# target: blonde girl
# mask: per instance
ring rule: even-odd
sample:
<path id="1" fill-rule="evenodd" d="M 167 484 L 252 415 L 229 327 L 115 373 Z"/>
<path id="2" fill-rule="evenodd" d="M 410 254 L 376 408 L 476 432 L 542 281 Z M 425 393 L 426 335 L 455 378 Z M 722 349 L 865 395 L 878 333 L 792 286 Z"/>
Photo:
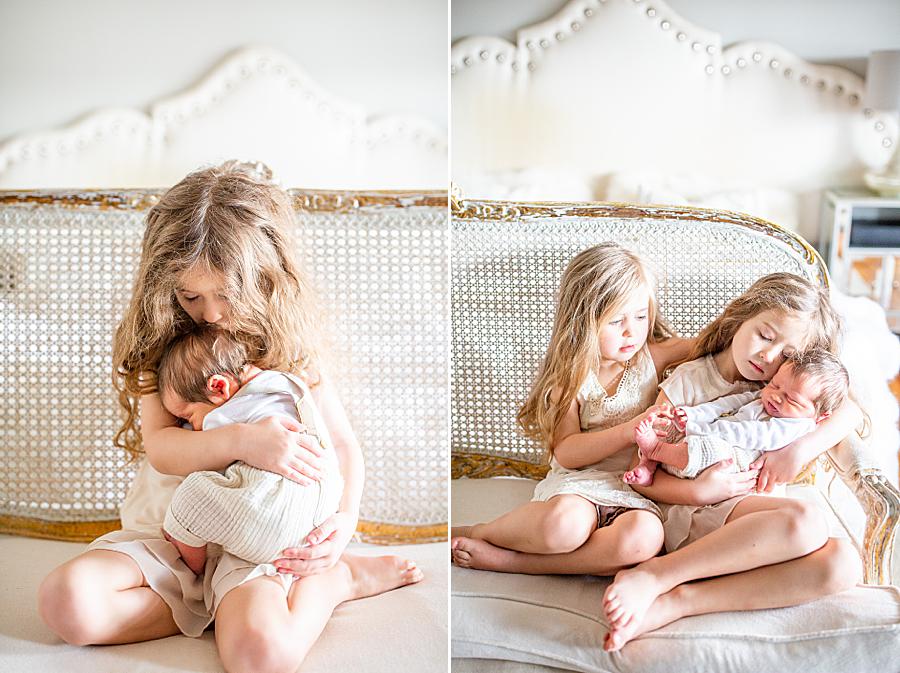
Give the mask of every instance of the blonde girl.
<path id="1" fill-rule="evenodd" d="M 286 230 L 294 214 L 288 195 L 272 183 L 266 167 L 229 162 L 193 173 L 169 190 L 148 214 L 133 296 L 114 337 L 113 374 L 126 420 L 114 439 L 131 457 L 147 454 L 121 512 L 124 528 L 95 540 L 87 551 L 51 572 L 39 589 L 39 611 L 45 623 L 67 642 L 80 645 L 136 642 L 179 634 L 199 637 L 215 617 L 216 642 L 225 670 L 294 671 L 323 629 L 336 604 L 381 592 L 422 579 L 414 564 L 398 557 L 358 558 L 342 553 L 356 526 L 363 481 L 363 463 L 359 446 L 334 387 L 321 367 L 317 307 L 307 279 L 292 258 Z M 334 441 L 346 487 L 338 512 L 309 534 L 305 548 L 286 550 L 277 564 L 281 572 L 268 576 L 253 564 L 211 549 L 203 574 L 195 577 L 162 534 L 162 515 L 181 478 L 198 470 L 221 470 L 238 460 L 307 485 L 322 474 L 319 448 L 294 422 L 271 418 L 252 424 L 237 424 L 202 433 L 186 429 L 160 405 L 155 372 L 166 344 L 192 323 L 215 323 L 234 333 L 248 347 L 253 363 L 260 368 L 290 371 L 305 379 Z"/>
<path id="2" fill-rule="evenodd" d="M 656 310 L 655 280 L 637 254 L 609 242 L 582 251 L 570 262 L 561 279 L 555 320 L 548 349 L 533 387 L 517 418 L 525 433 L 545 445 L 550 455 L 550 474 L 535 487 L 533 500 L 490 522 L 452 529 L 451 549 L 454 563 L 464 567 L 521 572 L 544 572 L 538 567 L 520 567 L 511 561 L 517 554 L 549 559 L 574 551 L 590 540 L 596 571 L 608 574 L 656 555 L 664 541 L 657 506 L 620 481 L 633 455 L 633 432 L 655 397 L 660 374 L 671 363 L 686 355 L 689 343 L 669 336 Z"/>
<path id="3" fill-rule="evenodd" d="M 721 502 L 701 484 L 658 472 L 653 485 L 635 489 L 662 504 L 666 554 L 619 573 L 604 595 L 604 611 L 610 626 L 605 649 L 617 650 L 634 637 L 684 616 L 728 610 L 750 610 L 794 605 L 847 589 L 860 580 L 860 557 L 847 539 L 829 537 L 829 523 L 815 505 L 802 500 L 754 495 L 730 498 Z M 730 304 L 698 337 L 689 362 L 681 366 L 661 386 L 659 404 L 690 405 L 708 401 L 722 395 L 756 388 L 770 379 L 789 354 L 812 346 L 837 351 L 839 322 L 825 292 L 799 276 L 783 273 L 763 277 Z M 861 420 L 861 411 L 849 399 L 811 433 L 783 449 L 765 454 L 750 467 L 759 471 L 758 491 L 769 491 L 775 484 L 793 481 L 803 465 L 850 433 Z"/>

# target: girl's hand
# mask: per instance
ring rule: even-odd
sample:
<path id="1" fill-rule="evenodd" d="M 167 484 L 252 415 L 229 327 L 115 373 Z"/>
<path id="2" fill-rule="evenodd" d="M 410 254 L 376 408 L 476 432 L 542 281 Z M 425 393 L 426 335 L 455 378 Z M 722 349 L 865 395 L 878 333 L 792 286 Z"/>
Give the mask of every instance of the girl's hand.
<path id="1" fill-rule="evenodd" d="M 756 492 L 764 493 L 771 492 L 777 484 L 790 483 L 798 476 L 804 467 L 804 462 L 797 456 L 798 452 L 793 450 L 790 445 L 781 449 L 764 453 L 749 467 L 759 471 L 759 478 Z"/>
<path id="2" fill-rule="evenodd" d="M 302 432 L 306 429 L 301 425 L 287 418 L 272 416 L 251 424 L 250 439 L 244 451 L 243 461 L 251 466 L 277 474 L 303 485 L 309 485 L 322 478 L 322 449 L 313 437 Z"/>
<path id="3" fill-rule="evenodd" d="M 684 409 L 680 407 L 676 407 L 673 412 L 673 420 L 676 426 L 680 431 L 684 432 L 686 427 L 687 419 L 687 414 Z"/>
<path id="4" fill-rule="evenodd" d="M 327 519 L 322 525 L 310 532 L 306 539 L 307 547 L 285 549 L 282 553 L 283 557 L 275 561 L 275 566 L 280 570 L 300 577 L 318 574 L 331 568 L 336 564 L 356 530 L 357 517 L 345 512 L 337 512 Z"/>
<path id="5" fill-rule="evenodd" d="M 654 419 L 666 419 L 671 418 L 671 406 L 666 404 L 659 404 L 651 406 L 644 412 L 633 418 L 630 423 L 632 430 L 636 429 L 644 420 L 650 417 L 654 417 Z"/>
<path id="6" fill-rule="evenodd" d="M 729 472 L 733 459 L 727 459 L 713 465 L 702 472 L 695 480 L 702 494 L 702 504 L 715 504 L 736 496 L 749 494 L 756 489 L 759 470 L 751 466 L 750 470 L 742 472 Z"/>

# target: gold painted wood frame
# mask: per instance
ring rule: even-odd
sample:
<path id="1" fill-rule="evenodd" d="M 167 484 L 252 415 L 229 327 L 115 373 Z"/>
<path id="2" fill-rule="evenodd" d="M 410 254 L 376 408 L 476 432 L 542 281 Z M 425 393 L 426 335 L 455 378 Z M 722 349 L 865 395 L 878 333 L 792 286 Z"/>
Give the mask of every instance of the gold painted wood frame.
<path id="1" fill-rule="evenodd" d="M 117 519 L 111 520 L 68 522 L 47 521 L 28 517 L 0 516 L 0 534 L 7 534 L 46 539 L 75 542 L 89 542 L 107 533 L 121 529 L 121 522 Z M 403 525 L 364 521 L 360 520 L 353 538 L 360 542 L 383 545 L 416 544 L 446 541 L 448 536 L 447 524 L 423 525 Z"/>

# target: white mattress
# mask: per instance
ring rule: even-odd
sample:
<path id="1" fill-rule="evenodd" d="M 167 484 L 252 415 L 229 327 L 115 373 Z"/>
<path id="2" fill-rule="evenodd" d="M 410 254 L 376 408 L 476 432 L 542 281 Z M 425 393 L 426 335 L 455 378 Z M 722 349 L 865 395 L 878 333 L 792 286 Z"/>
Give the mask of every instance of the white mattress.
<path id="1" fill-rule="evenodd" d="M 98 673 L 166 673 L 177 671 L 196 673 L 218 673 L 223 670 L 217 654 L 212 630 L 197 639 L 180 636 L 139 644 L 81 648 L 65 644 L 43 625 L 37 613 L 36 592 L 41 579 L 54 567 L 79 553 L 87 545 L 0 535 L 0 632 L 0 671 L 20 673 Z M 303 673 L 350 671 L 365 673 L 412 673 L 447 670 L 447 629 L 448 547 L 446 543 L 396 546 L 350 545 L 349 550 L 364 555 L 397 554 L 416 560 L 427 578 L 419 584 L 378 596 L 344 604 L 338 607 L 318 643 L 314 646 L 302 668 Z"/>
<path id="2" fill-rule="evenodd" d="M 602 614 L 601 599 L 610 579 L 593 577 L 533 576 L 453 568 L 451 574 L 451 652 L 456 672 L 480 670 L 538 673 L 548 667 L 592 673 L 669 673 L 682 670 L 725 671 L 732 673 L 756 673 L 801 670 L 805 673 L 897 672 L 900 647 L 900 592 L 896 586 L 859 586 L 843 593 L 800 606 L 751 612 L 730 612 L 685 618 L 637 639 L 617 653 L 605 653 L 601 647 L 607 627 Z M 454 524 L 470 524 L 493 517 L 530 498 L 534 482 L 520 479 L 461 479 L 452 482 L 452 509 Z M 481 660 L 496 660 L 498 664 L 481 668 Z"/>

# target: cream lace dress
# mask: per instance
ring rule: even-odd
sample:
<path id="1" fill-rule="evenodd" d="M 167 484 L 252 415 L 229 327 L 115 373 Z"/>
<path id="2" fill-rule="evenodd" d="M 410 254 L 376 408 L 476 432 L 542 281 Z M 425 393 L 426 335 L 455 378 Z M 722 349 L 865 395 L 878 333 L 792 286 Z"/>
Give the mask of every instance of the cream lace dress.
<path id="1" fill-rule="evenodd" d="M 578 404 L 581 430 L 587 432 L 602 430 L 628 421 L 644 411 L 656 400 L 658 382 L 655 367 L 646 345 L 626 366 L 614 394 L 609 396 L 592 371 L 576 396 Z M 623 474 L 629 467 L 636 447 L 630 446 L 607 457 L 598 463 L 576 470 L 567 469 L 552 458 L 550 472 L 535 488 L 532 501 L 545 501 L 561 493 L 578 495 L 597 505 L 647 510 L 659 515 L 659 510 L 655 503 L 637 493 L 622 481 Z"/>

